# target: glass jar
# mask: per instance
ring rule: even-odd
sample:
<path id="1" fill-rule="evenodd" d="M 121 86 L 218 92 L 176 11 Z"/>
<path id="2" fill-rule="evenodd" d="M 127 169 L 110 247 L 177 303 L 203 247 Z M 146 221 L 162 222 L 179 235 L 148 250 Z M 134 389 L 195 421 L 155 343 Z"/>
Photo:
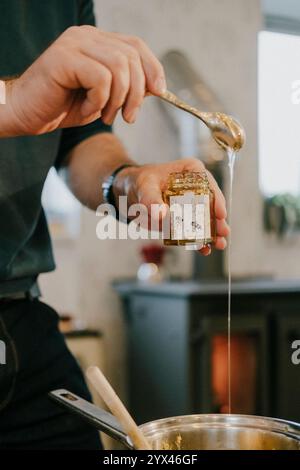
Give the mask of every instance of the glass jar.
<path id="1" fill-rule="evenodd" d="M 191 249 L 200 249 L 215 242 L 216 236 L 215 212 L 214 208 L 215 204 L 215 198 L 214 193 L 210 188 L 206 172 L 184 172 L 170 173 L 167 187 L 163 194 L 164 202 L 169 206 L 168 233 L 164 230 L 164 244 L 169 245 L 184 246 Z"/>

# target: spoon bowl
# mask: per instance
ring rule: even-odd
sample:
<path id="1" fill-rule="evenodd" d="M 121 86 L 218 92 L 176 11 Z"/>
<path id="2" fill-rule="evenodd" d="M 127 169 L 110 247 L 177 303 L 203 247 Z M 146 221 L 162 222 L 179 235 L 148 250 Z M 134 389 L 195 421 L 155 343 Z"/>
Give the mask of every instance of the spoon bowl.
<path id="1" fill-rule="evenodd" d="M 218 144 L 225 149 L 231 148 L 235 151 L 239 151 L 243 146 L 245 142 L 245 134 L 244 130 L 240 124 L 236 119 L 229 115 L 222 113 L 217 112 L 213 113 L 202 113 L 207 125 L 210 129 L 213 137 Z"/>
<path id="2" fill-rule="evenodd" d="M 174 94 L 167 90 L 163 94 L 159 95 L 161 99 L 193 115 L 202 121 L 210 130 L 215 141 L 225 150 L 232 149 L 235 151 L 239 151 L 243 146 L 245 142 L 245 131 L 239 122 L 234 118 L 224 113 L 216 112 L 203 112 L 194 107 L 189 105 L 180 99 Z"/>

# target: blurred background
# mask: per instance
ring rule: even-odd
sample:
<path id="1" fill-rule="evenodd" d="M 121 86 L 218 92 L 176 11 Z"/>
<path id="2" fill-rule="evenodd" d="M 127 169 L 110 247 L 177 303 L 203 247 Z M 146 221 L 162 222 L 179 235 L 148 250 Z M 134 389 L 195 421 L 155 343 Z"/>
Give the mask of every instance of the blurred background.
<path id="1" fill-rule="evenodd" d="M 198 107 L 226 112 L 238 118 L 246 130 L 247 141 L 237 160 L 235 173 L 232 226 L 233 316 L 233 411 L 278 416 L 300 421 L 300 369 L 291 362 L 292 342 L 300 338 L 300 270 L 299 265 L 300 231 L 300 150 L 299 146 L 300 107 L 292 102 L 293 86 L 300 88 L 295 81 L 300 80 L 300 3 L 294 0 L 153 0 L 149 2 L 137 0 L 95 0 L 95 11 L 100 28 L 141 36 L 165 65 L 170 89 Z M 162 253 L 152 242 L 124 240 L 97 240 L 96 235 L 97 216 L 76 203 L 54 171 L 49 174 L 43 197 L 51 228 L 57 265 L 56 271 L 41 277 L 42 296 L 61 313 L 69 344 L 84 367 L 95 362 L 101 366 L 139 422 L 170 415 L 198 412 L 224 411 L 228 410 L 226 357 L 227 273 L 227 252 L 205 259 L 178 247 Z M 140 163 L 168 161 L 194 155 L 205 162 L 228 194 L 227 158 L 213 144 L 202 125 L 169 109 L 155 98 L 146 98 L 135 126 L 128 126 L 119 118 L 114 128 L 135 160 Z M 135 280 L 141 263 L 153 260 L 154 256 L 160 269 L 161 279 Z"/>

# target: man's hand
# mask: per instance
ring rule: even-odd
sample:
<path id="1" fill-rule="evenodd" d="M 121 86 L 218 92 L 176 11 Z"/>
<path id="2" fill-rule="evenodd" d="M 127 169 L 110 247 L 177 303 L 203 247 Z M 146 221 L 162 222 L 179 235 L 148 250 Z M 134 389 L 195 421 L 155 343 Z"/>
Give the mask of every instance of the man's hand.
<path id="1" fill-rule="evenodd" d="M 111 124 L 120 108 L 125 120 L 130 123 L 134 122 L 138 111 L 147 92 L 158 95 L 164 91 L 166 86 L 163 67 L 143 41 L 136 37 L 104 32 L 92 26 L 69 27 L 19 78 L 7 82 L 7 103 L 1 111 L 7 114 L 9 121 L 5 127 L 1 126 L 2 136 L 6 126 L 6 136 L 33 134 L 37 135 L 62 127 L 70 127 L 86 124 L 101 116 L 104 123 Z"/>
<path id="2" fill-rule="evenodd" d="M 139 167 L 126 168 L 117 175 L 114 186 L 114 194 L 117 202 L 118 196 L 126 194 L 128 197 L 128 204 L 129 206 L 135 203 L 140 203 L 145 205 L 148 209 L 150 214 L 151 204 L 163 204 L 162 195 L 162 190 L 165 188 L 168 176 L 171 172 L 191 171 L 203 171 L 205 168 L 202 162 L 196 159 L 183 159 L 169 163 L 146 165 Z M 229 234 L 229 227 L 225 220 L 227 215 L 225 199 L 217 183 L 212 175 L 207 170 L 207 174 L 211 188 L 215 194 L 215 206 L 217 237 L 215 247 L 222 251 L 226 246 L 226 238 Z M 200 251 L 203 255 L 208 255 L 211 251 L 209 247 L 206 247 Z"/>

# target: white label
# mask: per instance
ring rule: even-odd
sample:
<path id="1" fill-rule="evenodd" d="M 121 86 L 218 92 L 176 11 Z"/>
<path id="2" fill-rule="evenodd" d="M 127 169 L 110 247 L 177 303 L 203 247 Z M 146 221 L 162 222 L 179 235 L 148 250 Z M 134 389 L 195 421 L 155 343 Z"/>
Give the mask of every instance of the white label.
<path id="1" fill-rule="evenodd" d="M 183 195 L 177 196 L 170 196 L 171 229 L 171 240 L 202 240 L 211 236 L 210 225 L 210 218 L 209 195 L 197 195 L 190 191 Z"/>
<path id="2" fill-rule="evenodd" d="M 211 223 L 210 204 L 210 200 L 209 195 L 202 195 L 205 206 L 205 214 L 204 218 L 205 226 L 205 237 L 206 239 L 210 239 L 212 235 L 211 232 Z"/>

